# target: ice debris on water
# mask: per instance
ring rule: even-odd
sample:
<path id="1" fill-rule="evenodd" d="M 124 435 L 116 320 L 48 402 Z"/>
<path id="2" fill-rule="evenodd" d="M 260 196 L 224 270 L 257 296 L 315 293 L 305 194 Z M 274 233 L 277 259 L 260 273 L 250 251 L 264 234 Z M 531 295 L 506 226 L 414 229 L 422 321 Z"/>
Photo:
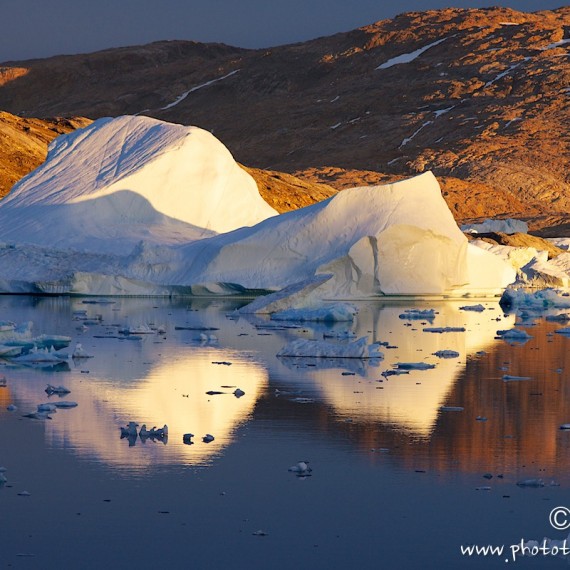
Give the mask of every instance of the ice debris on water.
<path id="1" fill-rule="evenodd" d="M 401 362 L 393 365 L 396 369 L 403 370 L 426 370 L 435 368 L 436 365 L 423 362 Z"/>
<path id="2" fill-rule="evenodd" d="M 245 392 L 239 388 L 236 388 L 233 393 L 236 398 L 239 398 L 245 395 Z"/>
<path id="3" fill-rule="evenodd" d="M 331 323 L 336 322 L 352 322 L 358 311 L 354 305 L 346 303 L 337 303 L 321 307 L 311 308 L 292 308 L 277 312 L 271 314 L 271 320 L 284 321 L 296 321 L 303 322 L 307 321 Z"/>
<path id="4" fill-rule="evenodd" d="M 384 355 L 380 352 L 378 343 L 368 344 L 368 337 L 362 337 L 355 342 L 339 343 L 299 338 L 291 342 L 281 349 L 277 354 L 278 357 L 331 358 L 348 358 L 371 359 L 383 359 Z"/>
<path id="5" fill-rule="evenodd" d="M 427 309 L 423 310 L 417 309 L 408 309 L 398 316 L 400 319 L 409 320 L 421 320 L 434 321 L 436 313 L 434 309 Z"/>
<path id="6" fill-rule="evenodd" d="M 424 332 L 437 333 L 441 334 L 442 333 L 465 332 L 466 331 L 465 327 L 453 327 L 447 326 L 449 327 L 425 327 L 421 330 Z"/>
<path id="7" fill-rule="evenodd" d="M 459 307 L 459 309 L 464 311 L 481 312 L 485 311 L 485 307 L 481 304 L 476 304 L 478 305 L 467 305 Z"/>
<path id="8" fill-rule="evenodd" d="M 5 475 L 5 472 L 8 470 L 4 467 L 0 467 L 0 487 L 4 485 L 7 481 L 7 479 Z"/>
<path id="9" fill-rule="evenodd" d="M 459 406 L 440 406 L 439 410 L 441 411 L 448 412 L 460 412 L 464 410 L 464 408 Z"/>
<path id="10" fill-rule="evenodd" d="M 501 379 L 505 382 L 518 381 L 523 381 L 532 380 L 532 377 L 520 376 L 505 374 Z"/>
<path id="11" fill-rule="evenodd" d="M 445 350 L 440 350 L 433 353 L 432 352 L 433 355 L 438 357 L 439 358 L 447 359 L 452 358 L 456 358 L 460 356 L 460 353 L 456 351 L 447 349 L 443 349 Z"/>
<path id="12" fill-rule="evenodd" d="M 69 389 L 63 386 L 56 386 L 49 384 L 48 384 L 45 390 L 46 393 L 50 396 L 55 394 L 60 396 L 68 394 L 71 392 Z"/>
<path id="13" fill-rule="evenodd" d="M 215 440 L 214 436 L 210 434 L 206 434 L 202 439 L 203 442 L 205 443 L 209 443 Z"/>
<path id="14" fill-rule="evenodd" d="M 531 478 L 527 479 L 521 480 L 516 483 L 517 486 L 522 487 L 529 487 L 536 488 L 542 487 L 546 486 L 543 480 L 539 478 Z"/>
<path id="15" fill-rule="evenodd" d="M 498 330 L 496 333 L 498 337 L 506 340 L 517 341 L 524 341 L 528 340 L 533 337 L 525 331 L 520 329 L 514 329 L 502 330 Z"/>
<path id="16" fill-rule="evenodd" d="M 195 443 L 191 440 L 194 436 L 194 434 L 190 433 L 185 433 L 187 434 L 183 434 L 183 443 L 189 445 L 191 445 Z"/>
<path id="17" fill-rule="evenodd" d="M 312 468 L 308 465 L 310 461 L 304 460 L 305 461 L 300 461 L 295 465 L 289 468 L 288 471 L 296 474 L 297 476 L 302 477 L 308 476 L 312 473 Z"/>

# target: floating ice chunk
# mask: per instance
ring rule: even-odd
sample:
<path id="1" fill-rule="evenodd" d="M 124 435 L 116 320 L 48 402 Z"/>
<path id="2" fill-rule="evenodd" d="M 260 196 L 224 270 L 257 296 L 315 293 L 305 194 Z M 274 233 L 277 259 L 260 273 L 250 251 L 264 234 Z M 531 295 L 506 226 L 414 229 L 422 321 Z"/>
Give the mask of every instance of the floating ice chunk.
<path id="1" fill-rule="evenodd" d="M 0 379 L 0 387 L 6 387 L 7 385 L 7 380 L 5 376 L 1 376 Z M 1 356 L 1 352 L 0 354 Z"/>
<path id="2" fill-rule="evenodd" d="M 189 445 L 193 444 L 192 438 L 194 437 L 194 434 L 190 433 L 185 433 L 187 434 L 183 434 L 183 443 Z"/>
<path id="3" fill-rule="evenodd" d="M 565 336 L 570 336 L 570 327 L 564 327 L 562 328 L 558 329 L 554 332 Z"/>
<path id="4" fill-rule="evenodd" d="M 460 332 L 464 332 L 467 330 L 463 327 L 425 327 L 421 330 L 424 332 L 437 333 L 447 333 Z"/>
<path id="5" fill-rule="evenodd" d="M 570 423 L 564 423 L 566 424 L 562 424 L 560 427 L 561 430 L 570 430 Z"/>
<path id="6" fill-rule="evenodd" d="M 308 466 L 309 461 L 300 461 L 295 465 L 288 469 L 289 472 L 293 472 L 297 474 L 297 476 L 308 476 L 312 472 L 312 468 Z"/>
<path id="7" fill-rule="evenodd" d="M 436 314 L 434 309 L 427 309 L 423 310 L 417 309 L 408 309 L 398 316 L 400 319 L 411 320 L 425 320 L 434 321 Z"/>
<path id="8" fill-rule="evenodd" d="M 168 437 L 168 426 L 165 424 L 162 428 L 158 428 L 154 427 L 149 431 L 149 437 L 154 438 L 163 439 L 167 439 Z"/>
<path id="9" fill-rule="evenodd" d="M 409 370 L 397 369 L 393 369 L 395 370 L 385 370 L 380 374 L 386 378 L 395 375 L 400 375 L 409 374 Z"/>
<path id="10" fill-rule="evenodd" d="M 139 424 L 133 421 L 130 421 L 127 425 L 126 427 L 121 426 L 120 429 L 121 434 L 121 438 L 128 437 L 132 437 L 136 438 L 137 434 L 138 436 L 137 428 Z"/>
<path id="11" fill-rule="evenodd" d="M 65 361 L 65 356 L 57 354 L 52 350 L 48 350 L 47 348 L 34 348 L 29 353 L 12 358 L 12 361 L 16 363 L 26 364 L 49 363 L 60 363 Z"/>
<path id="12" fill-rule="evenodd" d="M 570 321 L 570 314 L 566 313 L 559 313 L 561 314 L 551 315 L 547 315 L 545 318 L 546 321 L 558 322 L 565 323 L 569 321 Z"/>
<path id="13" fill-rule="evenodd" d="M 71 356 L 75 359 L 82 359 L 93 358 L 93 355 L 88 354 L 86 350 L 83 347 L 81 343 L 77 343 Z"/>
<path id="14" fill-rule="evenodd" d="M 53 419 L 49 416 L 49 412 L 34 412 L 27 414 L 23 415 L 23 417 L 26 417 L 32 419 L 45 420 L 49 420 Z"/>
<path id="15" fill-rule="evenodd" d="M 460 227 L 463 232 L 468 233 L 486 233 L 499 232 L 508 234 L 521 233 L 528 233 L 528 224 L 524 221 L 513 219 L 496 220 L 488 219 L 481 223 L 469 224 L 465 224 Z"/>
<path id="16" fill-rule="evenodd" d="M 482 304 L 478 304 L 476 305 L 467 305 L 459 307 L 460 310 L 478 312 L 482 312 L 486 310 L 484 306 Z"/>
<path id="17" fill-rule="evenodd" d="M 45 390 L 45 392 L 49 395 L 51 395 L 56 394 L 61 396 L 62 395 L 69 394 L 71 391 L 67 388 L 63 386 L 57 386 L 57 387 L 50 384 L 48 384 Z"/>
<path id="18" fill-rule="evenodd" d="M 550 308 L 570 308 L 570 291 L 566 289 L 560 289 L 548 288 L 533 292 L 529 292 L 509 287 L 503 293 L 500 304 L 509 307 L 520 307 L 522 306 L 542 310 Z"/>
<path id="19" fill-rule="evenodd" d="M 335 304 L 312 308 L 289 309 L 272 314 L 270 319 L 281 321 L 298 321 L 302 322 L 306 321 L 327 322 L 352 322 L 358 311 L 354 305 L 346 303 L 335 303 Z"/>
<path id="20" fill-rule="evenodd" d="M 203 442 L 205 443 L 209 443 L 215 440 L 214 436 L 210 434 L 206 434 L 202 439 Z"/>
<path id="21" fill-rule="evenodd" d="M 497 336 L 502 339 L 514 342 L 518 342 L 523 343 L 527 341 L 533 337 L 525 331 L 520 329 L 511 329 L 507 330 L 497 330 Z"/>
<path id="22" fill-rule="evenodd" d="M 434 352 L 436 353 L 432 353 L 433 355 L 438 357 L 439 358 L 449 359 L 450 358 L 456 358 L 460 356 L 460 353 L 456 351 L 448 349 L 443 349 L 445 350 L 441 350 Z"/>
<path id="23" fill-rule="evenodd" d="M 17 406 L 13 404 L 11 404 L 6 407 L 7 411 L 15 411 L 17 410 Z"/>
<path id="24" fill-rule="evenodd" d="M 51 413 L 57 411 L 56 405 L 54 404 L 49 403 L 46 403 L 42 404 L 38 404 L 37 407 L 37 412 L 47 412 Z"/>
<path id="25" fill-rule="evenodd" d="M 323 338 L 334 338 L 338 340 L 348 340 L 352 339 L 356 337 L 356 333 L 352 331 L 342 331 L 334 332 L 336 331 L 323 332 Z"/>
<path id="26" fill-rule="evenodd" d="M 522 487 L 532 487 L 536 488 L 545 486 L 545 484 L 543 480 L 539 478 L 531 478 L 527 479 L 521 480 L 516 483 L 517 486 Z"/>
<path id="27" fill-rule="evenodd" d="M 392 365 L 396 368 L 400 370 L 426 370 L 435 368 L 436 364 L 431 364 L 424 362 L 402 362 Z"/>
<path id="28" fill-rule="evenodd" d="M 245 392 L 242 390 L 238 388 L 236 388 L 233 393 L 236 398 L 239 398 L 245 395 Z"/>
<path id="29" fill-rule="evenodd" d="M 78 406 L 78 402 L 64 400 L 63 401 L 55 402 L 53 405 L 57 408 L 64 409 L 73 408 Z"/>
<path id="30" fill-rule="evenodd" d="M 532 377 L 520 376 L 504 374 L 502 378 L 504 382 L 519 381 L 523 381 L 532 380 Z"/>
<path id="31" fill-rule="evenodd" d="M 440 406 L 439 410 L 441 411 L 448 412 L 460 412 L 464 410 L 464 407 L 456 406 Z"/>
<path id="32" fill-rule="evenodd" d="M 368 337 L 362 337 L 356 341 L 345 343 L 335 343 L 324 341 L 304 339 L 298 339 L 291 342 L 279 351 L 277 355 L 279 357 L 341 358 L 382 359 L 383 355 L 379 350 L 379 344 L 368 344 Z"/>
<path id="33" fill-rule="evenodd" d="M 7 479 L 5 475 L 5 472 L 8 470 L 4 467 L 0 467 L 0 487 L 4 485 L 7 481 Z"/>
<path id="34" fill-rule="evenodd" d="M 268 533 L 260 529 L 261 530 L 259 530 L 252 532 L 252 535 L 255 536 L 268 536 Z"/>

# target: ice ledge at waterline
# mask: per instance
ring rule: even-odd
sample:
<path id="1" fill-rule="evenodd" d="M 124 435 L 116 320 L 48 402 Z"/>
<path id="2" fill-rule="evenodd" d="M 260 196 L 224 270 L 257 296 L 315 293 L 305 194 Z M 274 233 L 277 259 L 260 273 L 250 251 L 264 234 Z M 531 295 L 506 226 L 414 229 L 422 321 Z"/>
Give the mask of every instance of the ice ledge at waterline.
<path id="1" fill-rule="evenodd" d="M 278 291 L 295 284 L 302 298 L 306 295 L 305 282 L 312 298 L 352 298 L 379 295 L 452 295 L 497 293 L 516 278 L 514 269 L 498 257 L 468 244 L 442 197 L 436 178 L 429 172 L 395 184 L 348 189 L 321 203 L 279 215 L 263 202 L 251 177 L 241 170 L 223 144 L 202 129 L 169 124 L 142 116 L 99 120 L 88 127 L 55 140 L 44 164 L 17 184 L 0 206 L 0 289 L 5 292 L 34 292 L 106 295 L 228 294 L 249 291 Z"/>

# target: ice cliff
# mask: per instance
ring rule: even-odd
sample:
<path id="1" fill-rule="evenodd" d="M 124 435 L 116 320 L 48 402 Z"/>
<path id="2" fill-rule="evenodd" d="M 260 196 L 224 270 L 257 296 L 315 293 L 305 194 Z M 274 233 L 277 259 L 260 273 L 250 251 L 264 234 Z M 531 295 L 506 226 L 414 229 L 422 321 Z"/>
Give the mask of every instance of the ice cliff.
<path id="1" fill-rule="evenodd" d="M 38 292 L 100 295 L 233 293 L 247 291 L 281 291 L 281 299 L 288 299 L 289 287 L 300 299 L 353 298 L 380 295 L 454 295 L 498 293 L 516 277 L 512 266 L 490 253 L 470 245 L 455 223 L 431 172 L 390 185 L 348 189 L 323 202 L 280 216 L 261 199 L 253 179 L 238 166 L 227 149 L 212 134 L 197 128 L 171 124 L 144 117 L 102 118 L 88 127 L 54 140 L 45 163 L 16 185 L 0 207 L 0 290 L 7 292 Z"/>

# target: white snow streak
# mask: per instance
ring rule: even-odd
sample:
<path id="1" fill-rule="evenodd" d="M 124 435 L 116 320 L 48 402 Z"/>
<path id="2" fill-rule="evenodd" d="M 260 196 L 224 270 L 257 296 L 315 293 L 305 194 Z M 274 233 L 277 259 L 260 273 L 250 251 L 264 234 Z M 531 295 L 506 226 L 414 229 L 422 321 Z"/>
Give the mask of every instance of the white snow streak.
<path id="1" fill-rule="evenodd" d="M 570 43 L 570 38 L 566 39 L 564 39 L 557 42 L 552 43 L 542 49 L 543 51 L 553 49 L 569 43 Z"/>
<path id="2" fill-rule="evenodd" d="M 399 56 L 390 59 L 384 63 L 378 66 L 376 69 L 386 69 L 395 65 L 411 62 L 428 50 L 433 47 L 441 43 L 448 38 L 443 38 L 428 45 L 418 49 L 412 52 L 403 54 Z"/>
<path id="3" fill-rule="evenodd" d="M 159 110 L 166 110 L 171 108 L 177 105 L 185 99 L 186 99 L 189 94 L 198 90 L 204 87 L 206 87 L 229 77 L 239 72 L 239 69 L 231 72 L 223 76 L 209 81 L 194 87 L 179 96 L 176 100 L 169 104 L 165 106 L 160 108 Z"/>
<path id="4" fill-rule="evenodd" d="M 521 61 L 512 65 L 504 71 L 500 73 L 493 79 L 487 82 L 484 86 L 485 88 L 493 84 L 507 75 L 508 75 L 519 67 L 524 63 L 530 60 L 532 58 L 526 57 Z"/>

